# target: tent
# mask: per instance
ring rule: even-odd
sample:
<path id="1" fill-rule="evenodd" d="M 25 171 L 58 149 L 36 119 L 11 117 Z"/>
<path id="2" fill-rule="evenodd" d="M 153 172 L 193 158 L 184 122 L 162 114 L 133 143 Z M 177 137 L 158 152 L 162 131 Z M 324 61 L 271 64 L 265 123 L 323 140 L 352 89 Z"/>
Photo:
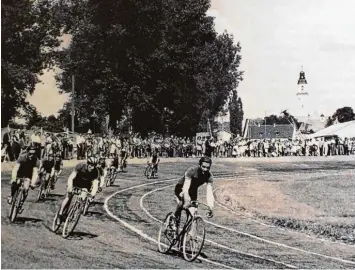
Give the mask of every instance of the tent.
<path id="1" fill-rule="evenodd" d="M 355 120 L 353 121 L 352 121 L 336 124 L 323 129 L 313 134 L 308 135 L 308 138 L 324 137 L 329 136 L 337 136 L 343 138 L 348 137 L 346 138 L 350 138 L 355 137 Z"/>

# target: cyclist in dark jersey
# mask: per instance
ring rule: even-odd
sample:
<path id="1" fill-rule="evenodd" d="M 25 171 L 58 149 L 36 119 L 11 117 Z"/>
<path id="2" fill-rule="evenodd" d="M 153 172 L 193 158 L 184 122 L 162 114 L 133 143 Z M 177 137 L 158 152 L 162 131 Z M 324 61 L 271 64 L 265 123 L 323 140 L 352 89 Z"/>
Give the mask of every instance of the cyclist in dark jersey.
<path id="1" fill-rule="evenodd" d="M 33 145 L 28 148 L 26 153 L 20 155 L 12 171 L 11 184 L 11 192 L 8 198 L 8 203 L 11 204 L 12 202 L 12 197 L 17 190 L 17 180 L 20 178 L 25 178 L 24 189 L 25 187 L 25 196 L 24 200 L 26 199 L 30 185 L 32 189 L 36 187 L 38 173 L 38 169 L 40 165 L 40 163 L 36 155 L 37 148 Z"/>
<path id="2" fill-rule="evenodd" d="M 48 183 L 49 179 L 54 176 L 54 167 L 55 163 L 54 159 L 53 152 L 49 152 L 48 154 L 48 158 L 44 158 L 42 159 L 39 171 L 39 179 L 42 180 L 42 176 L 45 175 L 45 179 L 44 180 Z"/>
<path id="3" fill-rule="evenodd" d="M 56 153 L 54 163 L 54 175 L 51 182 L 51 189 L 53 190 L 55 187 L 55 185 L 59 177 L 62 172 L 63 168 L 63 160 L 61 159 L 61 155 L 60 153 Z"/>
<path id="4" fill-rule="evenodd" d="M 82 163 L 78 164 L 70 175 L 68 179 L 66 196 L 62 202 L 58 220 L 59 224 L 63 220 L 62 215 L 65 207 L 72 197 L 72 193 L 73 187 L 77 187 L 83 189 L 86 191 L 81 193 L 83 201 L 84 199 L 85 201 L 88 191 L 92 197 L 96 197 L 95 196 L 98 190 L 100 174 L 97 168 L 98 160 L 96 157 L 88 157 L 87 163 Z"/>
<path id="5" fill-rule="evenodd" d="M 179 181 L 175 187 L 175 194 L 178 200 L 178 204 L 175 212 L 175 216 L 178 220 L 180 216 L 182 208 L 188 207 L 191 201 L 197 200 L 198 188 L 204 184 L 208 185 L 206 194 L 207 204 L 210 208 L 208 215 L 209 217 L 213 216 L 214 199 L 213 190 L 213 178 L 212 174 L 210 170 L 212 163 L 211 158 L 207 157 L 202 157 L 199 161 L 199 166 L 195 166 L 191 167 L 186 171 L 184 175 Z"/>
<path id="6" fill-rule="evenodd" d="M 147 162 L 152 165 L 155 170 L 156 174 L 155 172 L 156 176 L 158 172 L 158 165 L 160 161 L 160 159 L 159 159 L 157 151 L 154 149 L 152 153 L 152 155 L 150 159 L 151 160 Z"/>
<path id="7" fill-rule="evenodd" d="M 100 175 L 99 191 L 101 192 L 102 188 L 103 188 L 105 179 L 107 174 L 107 170 L 106 161 L 105 157 L 101 157 L 100 156 L 98 165 L 97 167 L 99 171 Z"/>

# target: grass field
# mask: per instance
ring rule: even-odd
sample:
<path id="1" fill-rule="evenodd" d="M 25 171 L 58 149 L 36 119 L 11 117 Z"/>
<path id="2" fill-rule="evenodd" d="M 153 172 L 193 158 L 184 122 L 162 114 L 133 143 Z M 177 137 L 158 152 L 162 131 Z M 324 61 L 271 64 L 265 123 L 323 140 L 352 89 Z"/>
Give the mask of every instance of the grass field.
<path id="1" fill-rule="evenodd" d="M 258 162 L 250 165 L 255 171 L 246 174 L 238 181 L 226 181 L 215 193 L 219 202 L 232 209 L 268 222 L 272 224 L 329 238 L 355 244 L 355 161 L 349 161 L 335 160 L 318 162 L 314 161 L 310 162 L 298 160 L 297 162 L 283 162 L 270 164 Z"/>

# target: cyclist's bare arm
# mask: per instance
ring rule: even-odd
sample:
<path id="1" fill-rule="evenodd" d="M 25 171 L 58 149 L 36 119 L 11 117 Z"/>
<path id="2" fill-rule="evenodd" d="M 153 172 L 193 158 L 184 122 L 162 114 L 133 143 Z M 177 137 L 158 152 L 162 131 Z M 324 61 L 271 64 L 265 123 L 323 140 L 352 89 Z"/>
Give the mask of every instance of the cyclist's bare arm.
<path id="1" fill-rule="evenodd" d="M 100 185 L 99 183 L 100 188 L 103 188 L 105 180 L 105 173 L 102 174 L 104 175 L 100 175 L 100 183 L 99 181 Z"/>
<path id="2" fill-rule="evenodd" d="M 213 186 L 213 185 L 210 181 L 209 183 L 207 183 L 206 191 L 206 195 L 207 205 L 211 208 L 209 209 L 213 210 L 214 204 Z"/>
<path id="3" fill-rule="evenodd" d="M 95 179 L 92 184 L 91 195 L 92 197 L 96 197 L 95 196 L 98 190 L 99 184 L 99 180 L 97 179 Z"/>
<path id="4" fill-rule="evenodd" d="M 70 193 L 72 192 L 73 185 L 73 181 L 77 175 L 77 171 L 75 169 L 70 175 L 68 178 L 67 185 L 67 192 Z"/>
<path id="5" fill-rule="evenodd" d="M 15 182 L 17 178 L 17 173 L 20 167 L 20 164 L 18 163 L 16 163 L 12 171 L 12 173 L 11 182 Z"/>
<path id="6" fill-rule="evenodd" d="M 182 196 L 184 200 L 184 207 L 187 207 L 189 204 L 191 199 L 189 195 L 189 189 L 191 185 L 191 181 L 192 179 L 188 176 L 187 176 L 185 172 L 185 179 L 184 184 L 182 190 Z"/>
<path id="7" fill-rule="evenodd" d="M 53 165 L 53 169 L 52 167 L 50 177 L 53 177 L 55 172 L 55 169 Z"/>

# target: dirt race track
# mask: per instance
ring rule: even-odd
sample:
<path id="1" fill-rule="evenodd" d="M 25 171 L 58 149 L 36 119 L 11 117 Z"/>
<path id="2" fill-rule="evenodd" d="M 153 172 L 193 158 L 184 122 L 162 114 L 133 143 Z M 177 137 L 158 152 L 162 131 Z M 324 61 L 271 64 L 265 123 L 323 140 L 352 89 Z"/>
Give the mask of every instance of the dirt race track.
<path id="1" fill-rule="evenodd" d="M 70 172 L 68 168 L 64 170 L 63 174 L 51 196 L 41 203 L 34 202 L 37 190 L 31 191 L 24 206 L 25 210 L 17 219 L 16 224 L 11 224 L 7 218 L 9 207 L 6 200 L 9 190 L 10 172 L 3 172 L 1 184 L 1 227 L 2 231 L 1 248 L 1 268 L 190 268 L 355 268 L 355 246 L 318 238 L 312 235 L 272 226 L 237 211 L 231 211 L 216 203 L 213 219 L 206 219 L 206 241 L 200 257 L 194 263 L 188 263 L 177 253 L 163 255 L 158 252 L 156 241 L 160 223 L 167 213 L 174 209 L 173 186 L 188 166 L 197 163 L 197 159 L 189 159 L 183 162 L 160 164 L 159 179 L 146 180 L 143 176 L 145 165 L 129 165 L 126 172 L 118 175 L 113 187 L 106 188 L 98 195 L 87 216 L 81 218 L 73 236 L 67 240 L 52 232 L 50 228 L 55 213 L 64 194 L 66 179 Z M 232 181 L 246 181 L 258 178 L 272 179 L 275 172 L 262 170 L 263 167 L 274 168 L 292 166 L 300 168 L 299 172 L 282 171 L 277 173 L 284 176 L 284 181 L 303 177 L 303 173 L 318 175 L 315 169 L 322 165 L 322 171 L 330 174 L 347 173 L 354 177 L 354 160 L 343 160 L 331 159 L 325 161 L 309 160 L 295 157 L 293 161 L 264 162 L 256 159 L 245 162 L 216 160 L 212 170 L 216 178 L 216 188 Z M 200 199 L 204 201 L 205 188 L 203 186 Z M 341 167 L 344 162 L 349 166 Z M 305 166 L 308 171 L 304 172 Z"/>

